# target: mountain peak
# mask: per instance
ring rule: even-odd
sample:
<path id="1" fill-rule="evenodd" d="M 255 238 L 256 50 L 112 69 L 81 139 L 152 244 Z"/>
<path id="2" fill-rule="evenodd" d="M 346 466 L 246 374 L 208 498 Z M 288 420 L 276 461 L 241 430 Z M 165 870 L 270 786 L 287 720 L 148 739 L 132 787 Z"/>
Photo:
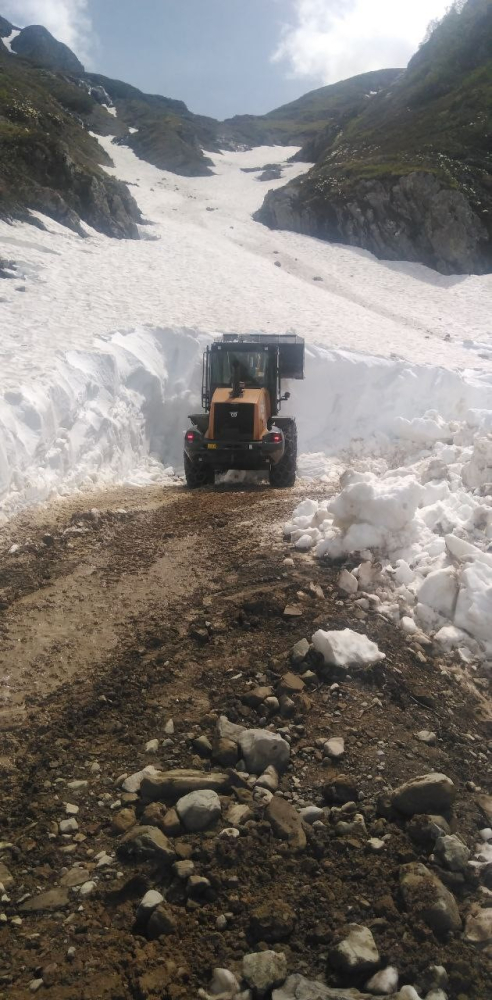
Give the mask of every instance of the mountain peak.
<path id="1" fill-rule="evenodd" d="M 12 50 L 18 55 L 42 67 L 78 75 L 84 73 L 84 67 L 68 46 L 56 39 L 45 27 L 38 25 L 32 25 L 20 30 L 19 34 L 11 43 Z M 0 18 L 0 29 L 3 24 L 10 27 L 9 35 L 15 30 L 5 19 Z"/>

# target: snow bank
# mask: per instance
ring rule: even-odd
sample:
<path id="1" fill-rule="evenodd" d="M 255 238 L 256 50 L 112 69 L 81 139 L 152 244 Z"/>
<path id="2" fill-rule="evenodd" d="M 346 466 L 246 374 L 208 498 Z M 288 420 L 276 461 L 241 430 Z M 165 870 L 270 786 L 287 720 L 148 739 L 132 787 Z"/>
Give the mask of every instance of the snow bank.
<path id="1" fill-rule="evenodd" d="M 0 400 L 0 493 L 4 515 L 11 513 L 27 503 L 38 502 L 53 494 L 115 481 L 140 481 L 165 480 L 171 471 L 167 466 L 182 465 L 182 443 L 188 413 L 199 404 L 202 353 L 208 338 L 191 329 L 142 328 L 117 333 L 105 342 L 96 340 L 92 350 L 72 350 L 57 358 L 56 369 L 51 378 L 6 392 Z"/>
<path id="2" fill-rule="evenodd" d="M 360 555 L 361 565 L 350 574 L 353 587 L 340 580 L 340 586 L 361 596 L 368 592 L 375 595 L 380 612 L 397 621 L 408 634 L 422 629 L 433 634 L 446 650 L 459 648 L 467 663 L 473 654 L 492 658 L 492 478 L 489 474 L 492 451 L 492 433 L 484 431 L 490 424 L 491 412 L 472 410 L 462 424 L 446 422 L 432 413 L 414 419 L 415 437 L 407 425 L 398 420 L 405 444 L 405 465 L 381 471 L 381 459 L 372 461 L 379 471 L 347 471 L 341 477 L 341 490 L 333 499 L 303 501 L 284 528 L 295 546 L 303 551 L 313 550 L 317 557 L 338 560 Z M 409 442 L 422 441 L 422 429 L 426 427 L 425 449 L 409 450 Z"/>

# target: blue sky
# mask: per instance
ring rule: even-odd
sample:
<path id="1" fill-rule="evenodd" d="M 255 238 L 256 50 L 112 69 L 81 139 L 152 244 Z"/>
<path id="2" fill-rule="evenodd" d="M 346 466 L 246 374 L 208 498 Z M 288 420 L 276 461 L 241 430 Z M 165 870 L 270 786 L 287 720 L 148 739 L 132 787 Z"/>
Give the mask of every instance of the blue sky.
<path id="1" fill-rule="evenodd" d="M 366 71 L 380 68 L 405 66 L 425 34 L 429 21 L 442 16 L 451 0 L 0 0 L 0 13 L 21 26 L 34 23 L 45 25 L 55 36 L 69 44 L 90 69 L 127 81 L 146 91 L 184 100 L 193 111 L 221 118 L 244 113 L 261 114 L 295 98 L 309 90 Z"/>

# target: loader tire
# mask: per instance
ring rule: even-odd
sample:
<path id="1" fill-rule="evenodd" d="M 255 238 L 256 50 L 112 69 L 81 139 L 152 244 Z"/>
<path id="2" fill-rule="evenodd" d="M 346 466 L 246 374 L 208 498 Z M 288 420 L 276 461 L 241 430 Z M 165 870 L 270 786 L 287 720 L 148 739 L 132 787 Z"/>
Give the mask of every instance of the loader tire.
<path id="1" fill-rule="evenodd" d="M 271 465 L 269 476 L 270 485 L 275 488 L 288 488 L 294 486 L 296 478 L 297 458 L 297 429 L 295 421 L 286 421 L 283 426 L 285 441 L 285 450 L 282 459 L 275 465 Z"/>
<path id="2" fill-rule="evenodd" d="M 192 461 L 186 453 L 184 455 L 184 467 L 185 477 L 188 488 L 195 489 L 214 484 L 215 476 L 214 470 L 207 466 Z"/>

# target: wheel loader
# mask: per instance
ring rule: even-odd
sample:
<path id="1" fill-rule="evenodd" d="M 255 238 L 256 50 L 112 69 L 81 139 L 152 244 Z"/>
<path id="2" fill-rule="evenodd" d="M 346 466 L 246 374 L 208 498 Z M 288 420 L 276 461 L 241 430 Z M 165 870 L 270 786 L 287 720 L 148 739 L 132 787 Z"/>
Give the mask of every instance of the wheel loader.
<path id="1" fill-rule="evenodd" d="M 289 392 L 282 392 L 282 380 L 304 379 L 304 340 L 294 335 L 227 334 L 207 347 L 203 359 L 202 394 L 202 412 L 188 416 L 192 427 L 186 431 L 184 446 L 184 470 L 188 487 L 195 488 L 213 484 L 216 473 L 224 473 L 230 470 L 267 470 L 271 486 L 279 488 L 291 487 L 295 484 L 297 455 L 297 432 L 295 420 L 289 417 L 279 417 L 280 404 L 291 397 Z"/>

